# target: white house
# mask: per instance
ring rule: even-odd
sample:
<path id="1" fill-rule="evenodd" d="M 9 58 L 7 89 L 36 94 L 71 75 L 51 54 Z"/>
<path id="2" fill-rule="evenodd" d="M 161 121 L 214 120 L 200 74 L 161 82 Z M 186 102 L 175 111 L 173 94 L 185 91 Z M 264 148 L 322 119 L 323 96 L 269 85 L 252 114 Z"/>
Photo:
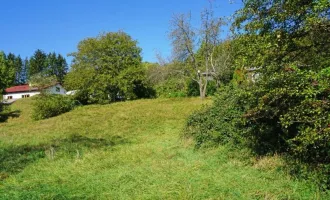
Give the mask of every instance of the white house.
<path id="1" fill-rule="evenodd" d="M 45 90 L 47 93 L 54 94 L 58 94 L 65 95 L 67 91 L 65 90 L 61 84 L 57 83 L 44 88 L 31 87 L 27 84 L 23 85 L 15 86 L 8 88 L 5 91 L 5 95 L 3 95 L 3 99 L 4 103 L 11 103 L 18 99 L 31 97 L 32 96 L 39 94 L 41 90 Z"/>

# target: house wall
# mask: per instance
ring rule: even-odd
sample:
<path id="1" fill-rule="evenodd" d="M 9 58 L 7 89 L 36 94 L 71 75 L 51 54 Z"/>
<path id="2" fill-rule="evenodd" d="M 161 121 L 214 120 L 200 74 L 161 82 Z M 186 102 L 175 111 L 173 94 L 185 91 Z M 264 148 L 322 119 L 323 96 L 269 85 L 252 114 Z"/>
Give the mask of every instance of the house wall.
<path id="1" fill-rule="evenodd" d="M 3 100 L 7 100 L 8 98 L 8 96 L 12 96 L 12 99 L 21 99 L 23 95 L 29 95 L 31 97 L 35 95 L 40 94 L 40 91 L 29 91 L 31 92 L 26 92 L 12 93 L 4 95 L 3 96 Z M 59 84 L 57 84 L 55 85 L 50 87 L 46 89 L 46 92 L 50 94 L 56 94 L 65 95 L 67 91 Z"/>
<path id="2" fill-rule="evenodd" d="M 65 95 L 67 91 L 59 84 L 57 84 L 55 85 L 50 87 L 46 89 L 47 93 L 54 94 L 58 94 Z M 59 91 L 56 89 L 59 88 Z"/>
<path id="3" fill-rule="evenodd" d="M 12 99 L 21 99 L 22 97 L 22 95 L 30 95 L 30 97 L 41 93 L 38 91 L 30 91 L 32 92 L 28 92 L 12 93 L 4 95 L 3 96 L 3 100 L 7 100 L 8 98 L 8 96 L 12 96 Z"/>

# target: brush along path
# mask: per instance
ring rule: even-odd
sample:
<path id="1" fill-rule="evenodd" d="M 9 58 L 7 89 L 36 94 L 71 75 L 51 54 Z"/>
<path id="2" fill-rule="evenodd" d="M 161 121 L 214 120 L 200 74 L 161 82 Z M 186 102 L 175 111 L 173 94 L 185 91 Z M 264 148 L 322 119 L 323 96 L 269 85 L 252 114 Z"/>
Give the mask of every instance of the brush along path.
<path id="1" fill-rule="evenodd" d="M 308 182 L 293 180 L 281 170 L 281 163 L 279 158 L 269 158 L 256 162 L 243 150 L 233 151 L 226 147 L 221 147 L 212 149 L 194 150 L 192 141 L 179 138 L 187 116 L 194 110 L 200 108 L 202 104 L 210 103 L 210 99 L 203 102 L 197 98 L 187 99 L 167 99 L 143 100 L 105 105 L 96 105 L 81 107 L 73 111 L 54 118 L 36 122 L 30 119 L 31 109 L 31 99 L 16 102 L 11 109 L 21 111 L 20 116 L 0 124 L 0 199 L 301 199 L 313 199 L 322 198 L 314 185 Z"/>

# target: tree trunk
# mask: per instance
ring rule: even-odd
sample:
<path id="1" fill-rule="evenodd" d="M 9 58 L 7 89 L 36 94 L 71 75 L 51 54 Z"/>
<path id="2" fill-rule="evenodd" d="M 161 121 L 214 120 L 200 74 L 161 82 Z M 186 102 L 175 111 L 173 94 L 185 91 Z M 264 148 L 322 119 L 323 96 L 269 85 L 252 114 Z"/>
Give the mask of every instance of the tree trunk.
<path id="1" fill-rule="evenodd" d="M 203 99 L 205 98 L 205 93 L 204 88 L 202 84 L 202 83 L 199 84 L 200 94 L 200 98 Z"/>
<path id="2" fill-rule="evenodd" d="M 206 78 L 205 81 L 204 85 L 203 83 L 202 76 L 199 81 L 200 98 L 203 99 L 206 97 L 206 93 L 208 80 Z"/>

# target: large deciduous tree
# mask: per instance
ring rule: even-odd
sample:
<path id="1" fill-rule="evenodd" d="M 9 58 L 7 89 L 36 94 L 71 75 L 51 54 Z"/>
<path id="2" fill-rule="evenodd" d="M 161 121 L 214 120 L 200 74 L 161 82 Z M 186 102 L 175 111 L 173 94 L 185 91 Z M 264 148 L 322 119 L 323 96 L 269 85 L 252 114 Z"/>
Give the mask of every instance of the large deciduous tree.
<path id="1" fill-rule="evenodd" d="M 174 58 L 184 63 L 183 73 L 198 83 L 200 90 L 200 97 L 205 98 L 209 76 L 216 78 L 218 74 L 217 70 L 219 69 L 217 61 L 221 61 L 215 59 L 215 52 L 216 48 L 221 42 L 221 26 L 224 25 L 224 20 L 213 16 L 212 4 L 210 9 L 205 9 L 201 14 L 201 27 L 198 29 L 193 26 L 191 22 L 191 14 L 185 15 L 184 14 L 176 15 L 172 18 L 171 25 L 171 30 L 169 36 L 172 42 Z"/>
<path id="2" fill-rule="evenodd" d="M 65 85 L 71 89 L 77 90 L 81 100 L 85 101 L 87 103 L 99 103 L 113 101 L 119 98 L 133 99 L 138 97 L 136 91 L 145 76 L 144 69 L 142 65 L 141 50 L 137 45 L 137 41 L 133 40 L 129 35 L 120 31 L 118 32 L 114 32 L 104 33 L 94 38 L 89 38 L 82 41 L 78 44 L 78 51 L 70 54 L 73 58 L 73 63 L 71 67 L 71 70 L 66 77 L 65 81 Z"/>

